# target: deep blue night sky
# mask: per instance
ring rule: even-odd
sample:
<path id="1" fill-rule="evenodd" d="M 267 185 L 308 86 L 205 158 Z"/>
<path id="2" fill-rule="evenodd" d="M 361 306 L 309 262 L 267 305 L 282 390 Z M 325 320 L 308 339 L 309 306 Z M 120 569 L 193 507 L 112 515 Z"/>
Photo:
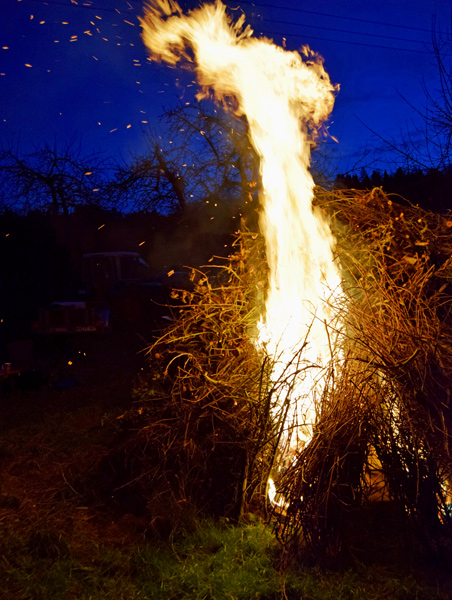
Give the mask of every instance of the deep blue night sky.
<path id="1" fill-rule="evenodd" d="M 166 66 L 147 62 L 145 49 L 141 41 L 138 17 L 142 10 L 142 2 L 134 0 L 2 0 L 0 11 L 0 134 L 2 148 L 13 146 L 23 153 L 47 143 L 65 145 L 69 140 L 79 142 L 84 153 L 101 152 L 108 156 L 127 158 L 144 150 L 143 131 L 160 129 L 159 117 L 164 109 L 191 100 L 195 86 L 188 87 L 192 76 Z M 425 100 L 423 84 L 434 94 L 438 86 L 437 68 L 431 48 L 432 19 L 436 18 L 436 27 L 447 33 L 452 2 L 443 0 L 346 0 L 342 2 L 303 0 L 266 0 L 262 2 L 227 2 L 232 9 L 240 6 L 257 35 L 263 33 L 281 45 L 284 36 L 287 49 L 297 49 L 306 43 L 325 58 L 325 67 L 333 81 L 341 86 L 328 130 L 340 143 L 329 142 L 333 171 L 343 171 L 365 165 L 369 168 L 393 168 L 390 157 L 378 150 L 382 143 L 370 132 L 397 139 L 404 132 L 414 132 L 420 120 L 403 97 L 421 110 Z M 194 2 L 180 2 L 183 7 L 197 6 Z"/>

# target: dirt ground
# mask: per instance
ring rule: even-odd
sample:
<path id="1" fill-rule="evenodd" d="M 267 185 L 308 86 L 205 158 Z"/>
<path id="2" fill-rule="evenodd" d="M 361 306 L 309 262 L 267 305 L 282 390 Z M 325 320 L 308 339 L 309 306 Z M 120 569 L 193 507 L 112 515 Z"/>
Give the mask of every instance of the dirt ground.
<path id="1" fill-rule="evenodd" d="M 4 388 L 0 404 L 0 526 L 26 537 L 37 531 L 52 531 L 65 538 L 74 547 L 86 548 L 86 543 L 102 543 L 122 546 L 135 543 L 146 526 L 129 515 L 115 515 L 104 506 L 87 502 L 75 483 L 107 452 L 120 427 L 118 417 L 132 405 L 134 384 L 141 373 L 150 368 L 145 352 L 150 340 L 130 330 L 104 336 L 82 335 L 71 338 L 35 341 L 34 355 L 35 367 L 43 377 L 25 386 L 17 384 L 9 389 Z"/>

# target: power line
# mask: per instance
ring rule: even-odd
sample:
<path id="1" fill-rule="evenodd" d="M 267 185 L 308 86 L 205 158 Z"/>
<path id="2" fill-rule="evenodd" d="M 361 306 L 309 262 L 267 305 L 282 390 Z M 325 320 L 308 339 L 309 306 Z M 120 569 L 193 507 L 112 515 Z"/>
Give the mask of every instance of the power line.
<path id="1" fill-rule="evenodd" d="M 273 4 L 259 3 L 257 6 L 256 3 L 249 0 L 240 0 L 240 4 L 247 4 L 257 7 L 271 8 L 279 10 L 287 10 L 300 13 L 310 14 L 318 16 L 334 18 L 375 25 L 384 26 L 423 32 L 431 33 L 431 29 L 427 29 L 392 23 L 376 21 L 354 17 L 350 17 L 342 15 L 336 15 L 329 13 L 322 13 L 322 12 L 290 7 L 277 6 Z M 440 35 L 444 32 L 438 32 Z"/>
<path id="2" fill-rule="evenodd" d="M 379 34 L 375 34 L 366 32 L 361 32 L 343 29 L 327 27 L 317 25 L 313 25 L 305 23 L 302 24 L 293 22 L 274 20 L 272 18 L 271 23 L 286 25 L 296 25 L 310 28 L 319 29 L 325 31 L 332 31 L 341 33 L 380 38 L 402 42 L 423 43 L 428 43 L 423 40 L 417 40 L 406 38 L 401 38 Z M 269 19 L 263 18 L 263 21 L 269 21 Z"/>
<path id="3" fill-rule="evenodd" d="M 256 7 L 270 8 L 314 15 L 318 16 L 334 18 L 369 24 L 377 25 L 422 32 L 432 34 L 431 29 L 427 29 L 386 22 L 375 21 L 371 20 L 354 17 L 350 17 L 342 15 L 336 15 L 329 13 L 324 13 L 317 11 L 312 11 L 304 9 L 288 7 L 277 6 L 273 4 L 261 3 L 257 4 L 249 0 L 240 0 L 240 4 L 247 4 Z M 118 10 L 109 8 L 97 7 L 89 4 L 67 3 L 59 2 L 56 0 L 27 0 L 43 5 L 57 5 L 67 7 L 96 10 L 106 12 L 114 12 L 118 14 Z M 134 10 L 130 10 L 124 14 L 140 14 Z M 346 33 L 359 33 L 345 30 L 337 30 Z M 272 21 L 284 24 L 292 24 L 281 21 Z M 142 0 L 132 0 L 132 2 L 137 2 L 142 3 Z M 322 28 L 321 26 L 309 26 L 313 27 Z M 378 35 L 376 34 L 362 34 L 365 35 Z M 438 33 L 440 36 L 443 32 L 439 31 Z M 378 36 L 382 38 L 387 36 Z M 415 40 L 406 40 L 410 42 Z M 227 7 L 232 10 L 232 7 Z"/>
<path id="4" fill-rule="evenodd" d="M 389 46 L 346 40 L 342 40 L 310 35 L 303 35 L 287 32 L 283 32 L 267 30 L 262 30 L 255 27 L 261 33 L 272 36 L 276 35 L 280 35 L 284 37 L 302 37 L 305 39 L 338 43 L 378 49 L 413 52 L 423 54 L 431 54 L 431 51 L 408 48 Z M 102 8 L 86 4 L 64 3 L 57 0 L 27 0 L 30 2 L 34 2 L 44 6 L 51 5 L 93 10 L 99 12 L 111 12 L 120 15 L 139 15 L 138 11 L 131 10 L 123 13 L 115 9 L 106 8 Z M 328 16 L 381 25 L 385 25 L 420 31 L 429 32 L 428 30 L 372 21 L 349 17 L 345 17 L 301 9 L 296 9 L 281 7 L 277 7 L 271 4 L 260 3 L 260 6 L 302 12 L 324 16 Z M 397 40 L 397 38 L 375 34 L 368 34 L 333 28 L 281 21 L 271 21 L 280 24 L 284 24 L 301 27 L 309 27 L 342 33 L 378 37 Z M 241 3 L 255 5 L 253 2 L 241 0 Z M 406 40 L 402 38 L 398 41 L 414 42 L 416 40 Z M 423 42 L 416 41 L 418 44 Z"/>
<path id="5" fill-rule="evenodd" d="M 272 36 L 275 35 L 280 35 L 286 38 L 289 37 L 297 37 L 305 39 L 338 43 L 342 43 L 346 44 L 378 49 L 383 49 L 395 51 L 405 51 L 418 53 L 431 55 L 431 51 L 415 49 L 373 44 L 369 44 L 362 42 L 356 42 L 349 40 L 341 40 L 302 34 L 304 35 L 285 32 L 260 30 L 259 33 Z"/>
<path id="6" fill-rule="evenodd" d="M 97 7 L 92 5 L 84 4 L 68 3 L 60 2 L 57 0 L 26 0 L 29 2 L 34 2 L 43 6 L 52 5 L 66 7 L 64 8 L 86 9 L 93 10 L 99 12 L 111 12 L 120 15 L 136 15 L 140 14 L 137 11 L 133 10 L 122 12 L 116 9 Z"/>

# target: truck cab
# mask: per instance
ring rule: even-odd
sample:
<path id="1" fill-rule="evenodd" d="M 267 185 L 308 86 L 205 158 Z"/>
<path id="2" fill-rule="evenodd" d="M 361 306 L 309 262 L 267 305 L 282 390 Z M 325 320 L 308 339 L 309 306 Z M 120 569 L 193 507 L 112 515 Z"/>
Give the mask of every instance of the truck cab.
<path id="1" fill-rule="evenodd" d="M 81 288 L 78 295 L 74 300 L 53 302 L 50 306 L 40 309 L 38 318 L 33 325 L 33 332 L 39 334 L 67 334 L 87 332 L 108 333 L 111 329 L 111 312 L 115 312 L 119 319 L 128 322 L 136 321 L 142 314 L 144 308 L 143 289 L 148 295 L 154 284 L 151 281 L 151 269 L 138 253 L 121 251 L 122 252 L 102 252 L 83 254 L 82 259 Z"/>
<path id="2" fill-rule="evenodd" d="M 151 272 L 150 268 L 144 260 L 136 252 L 100 252 L 94 253 L 84 254 L 82 258 L 82 287 L 81 294 L 89 296 L 94 295 L 99 301 L 104 300 L 122 284 L 129 284 L 138 283 L 151 279 Z"/>

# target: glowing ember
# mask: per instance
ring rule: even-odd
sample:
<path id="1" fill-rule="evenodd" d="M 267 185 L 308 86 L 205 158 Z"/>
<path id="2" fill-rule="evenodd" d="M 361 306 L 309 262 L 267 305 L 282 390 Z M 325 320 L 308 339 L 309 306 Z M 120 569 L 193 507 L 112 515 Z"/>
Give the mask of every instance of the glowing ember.
<path id="1" fill-rule="evenodd" d="M 340 277 L 332 255 L 333 238 L 326 220 L 312 205 L 314 183 L 309 172 L 310 150 L 310 131 L 327 118 L 333 106 L 335 90 L 323 68 L 322 61 L 305 47 L 301 53 L 285 51 L 265 38 L 253 39 L 251 29 L 243 27 L 244 16 L 235 25 L 225 13 L 225 6 L 219 1 L 183 15 L 179 6 L 171 0 L 159 0 L 148 6 L 142 23 L 144 43 L 149 47 L 151 60 L 162 60 L 173 65 L 181 60 L 194 62 L 201 91 L 197 97 L 206 97 L 213 93 L 215 98 L 234 108 L 235 114 L 246 116 L 251 141 L 259 157 L 263 188 L 261 203 L 260 227 L 265 239 L 270 273 L 265 312 L 259 325 L 258 346 L 264 347 L 274 362 L 272 378 L 276 384 L 280 404 L 290 397 L 289 423 L 300 425 L 290 441 L 290 452 L 311 438 L 322 369 L 329 361 L 334 338 L 329 329 L 335 313 L 328 307 L 328 299 L 340 292 Z"/>

